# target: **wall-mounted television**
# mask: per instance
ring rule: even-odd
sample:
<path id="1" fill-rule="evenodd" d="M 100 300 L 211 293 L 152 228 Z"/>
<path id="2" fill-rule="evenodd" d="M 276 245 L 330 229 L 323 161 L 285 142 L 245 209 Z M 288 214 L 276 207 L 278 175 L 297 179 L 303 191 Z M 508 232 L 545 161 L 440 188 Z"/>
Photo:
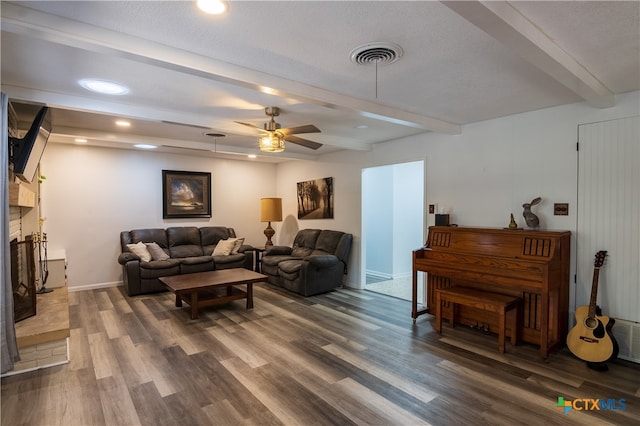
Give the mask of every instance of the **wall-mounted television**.
<path id="1" fill-rule="evenodd" d="M 36 171 L 51 132 L 51 125 L 48 107 L 42 107 L 36 116 L 26 135 L 22 139 L 9 137 L 9 142 L 11 147 L 13 168 L 14 173 L 17 177 L 26 182 L 32 182 L 35 176 Z"/>

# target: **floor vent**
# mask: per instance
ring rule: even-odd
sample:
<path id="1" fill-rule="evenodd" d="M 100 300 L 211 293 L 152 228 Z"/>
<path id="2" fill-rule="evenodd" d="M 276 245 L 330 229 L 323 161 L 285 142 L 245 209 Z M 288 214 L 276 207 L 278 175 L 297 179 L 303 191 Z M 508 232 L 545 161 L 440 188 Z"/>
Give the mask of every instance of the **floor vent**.
<path id="1" fill-rule="evenodd" d="M 618 344 L 619 348 L 618 358 L 637 363 L 640 363 L 640 323 L 619 319 L 615 319 L 615 323 L 612 329 L 612 333 Z"/>

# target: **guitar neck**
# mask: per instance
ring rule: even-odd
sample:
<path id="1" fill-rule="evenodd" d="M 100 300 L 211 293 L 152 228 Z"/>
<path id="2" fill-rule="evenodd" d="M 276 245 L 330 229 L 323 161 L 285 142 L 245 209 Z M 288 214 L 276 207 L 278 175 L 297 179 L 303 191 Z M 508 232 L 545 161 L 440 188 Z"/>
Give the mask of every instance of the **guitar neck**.
<path id="1" fill-rule="evenodd" d="M 595 266 L 594 270 L 592 282 L 592 286 L 589 306 L 589 310 L 588 314 L 590 318 L 596 317 L 596 304 L 598 287 L 599 277 L 599 272 L 600 268 Z"/>

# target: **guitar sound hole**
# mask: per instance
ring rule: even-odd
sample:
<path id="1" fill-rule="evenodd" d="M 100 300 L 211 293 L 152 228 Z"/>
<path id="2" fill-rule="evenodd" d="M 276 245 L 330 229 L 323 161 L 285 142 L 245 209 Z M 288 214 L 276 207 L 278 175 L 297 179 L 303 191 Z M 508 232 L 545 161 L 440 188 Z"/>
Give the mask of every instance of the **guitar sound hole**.
<path id="1" fill-rule="evenodd" d="M 589 317 L 585 319 L 585 326 L 590 329 L 593 329 L 597 327 L 598 323 L 597 319 L 592 317 Z"/>

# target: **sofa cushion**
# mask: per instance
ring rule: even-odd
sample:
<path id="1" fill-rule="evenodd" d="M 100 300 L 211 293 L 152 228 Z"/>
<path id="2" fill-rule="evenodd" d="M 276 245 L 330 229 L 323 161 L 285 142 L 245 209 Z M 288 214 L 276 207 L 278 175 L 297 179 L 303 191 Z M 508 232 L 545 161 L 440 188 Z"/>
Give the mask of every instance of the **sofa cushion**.
<path id="1" fill-rule="evenodd" d="M 204 255 L 200 241 L 200 233 L 198 227 L 171 227 L 166 229 L 167 234 L 170 254 L 172 258 L 181 258 L 202 256 Z"/>
<path id="2" fill-rule="evenodd" d="M 134 244 L 127 244 L 127 249 L 139 257 L 142 262 L 148 262 L 152 260 L 152 257 L 146 246 L 143 242 L 139 242 Z"/>
<path id="3" fill-rule="evenodd" d="M 145 243 L 156 242 L 160 247 L 165 248 L 169 248 L 168 244 L 167 235 L 165 229 L 155 228 L 153 229 L 139 229 L 130 231 L 131 241 L 132 243 L 136 243 L 141 241 Z"/>
<path id="4" fill-rule="evenodd" d="M 290 280 L 296 279 L 299 273 L 303 260 L 288 260 L 282 262 L 277 265 L 279 269 L 278 274 L 284 278 Z"/>
<path id="5" fill-rule="evenodd" d="M 323 230 L 318 236 L 316 243 L 315 249 L 323 251 L 327 254 L 335 254 L 337 246 L 344 233 L 339 231 Z"/>
<path id="6" fill-rule="evenodd" d="M 193 257 L 182 258 L 178 259 L 180 263 L 180 274 L 186 274 L 200 272 L 211 271 L 215 269 L 215 264 L 213 258 L 210 256 L 197 256 Z"/>
<path id="7" fill-rule="evenodd" d="M 244 237 L 240 238 L 236 238 L 233 250 L 232 249 L 231 254 L 238 254 L 239 252 L 240 246 L 241 248 L 244 243 L 245 239 Z"/>
<path id="8" fill-rule="evenodd" d="M 213 226 L 211 227 L 204 227 L 200 228 L 201 242 L 203 249 L 203 254 L 211 254 L 217 244 L 220 240 L 224 240 L 235 237 L 234 229 L 220 226 Z"/>
<path id="9" fill-rule="evenodd" d="M 157 243 L 153 242 L 154 243 L 146 243 L 146 247 L 148 250 L 152 258 L 152 260 L 165 260 L 170 258 L 170 257 Z"/>
<path id="10" fill-rule="evenodd" d="M 212 257 L 210 256 L 193 256 L 195 257 L 178 258 L 179 263 L 182 264 L 189 265 L 193 265 L 205 263 L 212 262 Z"/>
<path id="11" fill-rule="evenodd" d="M 268 256 L 263 256 L 261 260 L 261 267 L 262 273 L 271 276 L 278 276 L 278 266 L 280 262 L 291 260 L 301 260 L 302 258 L 290 256 L 291 255 L 272 255 Z M 270 282 L 274 282 L 271 279 Z"/>
<path id="12" fill-rule="evenodd" d="M 223 269 L 227 265 L 237 263 L 244 263 L 245 255 L 241 253 L 236 254 L 224 255 L 217 256 L 219 255 L 213 256 L 216 267 L 216 269 Z M 237 266 L 240 267 L 242 266 Z"/>
<path id="13" fill-rule="evenodd" d="M 312 254 L 313 250 L 312 248 L 304 247 L 294 247 L 291 252 L 291 255 L 298 258 L 303 258 Z"/>
<path id="14" fill-rule="evenodd" d="M 180 261 L 176 259 L 169 259 L 161 261 L 140 262 L 140 279 L 147 279 L 156 278 L 164 276 L 175 275 L 179 274 L 180 270 L 179 267 Z"/>
<path id="15" fill-rule="evenodd" d="M 231 238 L 233 239 L 220 240 L 212 252 L 212 256 L 217 256 L 224 255 L 222 256 L 230 255 L 236 244 L 236 238 Z"/>
<path id="16" fill-rule="evenodd" d="M 289 255 L 274 255 L 270 256 L 266 256 L 262 257 L 261 261 L 263 265 L 275 266 L 279 264 L 281 262 L 291 260 L 300 260 L 303 258 L 301 257 L 297 257 Z"/>
<path id="17" fill-rule="evenodd" d="M 317 229 L 305 229 L 299 231 L 294 239 L 292 247 L 294 249 L 298 247 L 304 247 L 312 249 L 316 247 L 316 242 L 321 230 Z"/>

